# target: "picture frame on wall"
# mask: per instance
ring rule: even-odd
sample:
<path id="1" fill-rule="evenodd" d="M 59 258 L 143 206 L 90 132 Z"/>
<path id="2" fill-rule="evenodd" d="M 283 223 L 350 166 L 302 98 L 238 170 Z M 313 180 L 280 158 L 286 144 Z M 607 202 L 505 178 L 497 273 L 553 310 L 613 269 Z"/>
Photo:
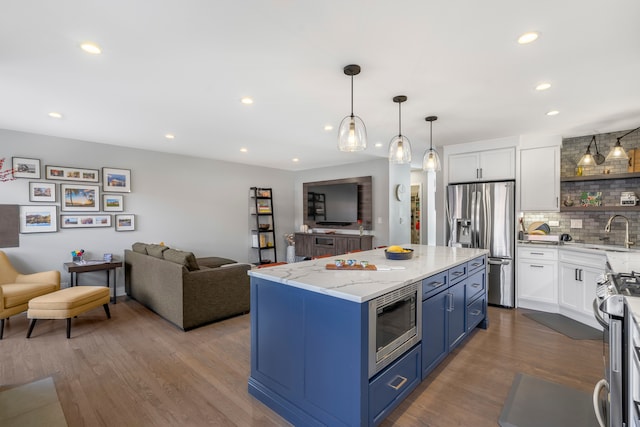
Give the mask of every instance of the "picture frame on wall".
<path id="1" fill-rule="evenodd" d="M 123 202 L 123 195 L 109 194 L 103 194 L 103 201 L 102 210 L 106 212 L 120 212 L 124 211 Z"/>
<path id="2" fill-rule="evenodd" d="M 103 184 L 103 192 L 131 192 L 131 170 L 127 169 L 121 169 L 104 167 L 102 168 Z"/>
<path id="3" fill-rule="evenodd" d="M 100 198 L 99 190 L 99 186 L 95 185 L 79 184 L 62 184 L 60 187 L 61 211 L 99 211 Z"/>
<path id="4" fill-rule="evenodd" d="M 99 170 L 95 169 L 86 169 L 71 167 L 45 165 L 45 178 L 51 180 L 61 180 L 83 182 L 99 182 Z"/>
<path id="5" fill-rule="evenodd" d="M 31 181 L 29 184 L 29 202 L 56 202 L 56 183 L 46 182 Z"/>
<path id="6" fill-rule="evenodd" d="M 57 222 L 57 205 L 20 205 L 20 233 L 26 234 L 29 233 L 39 233 L 56 232 L 58 231 Z"/>
<path id="7" fill-rule="evenodd" d="M 135 215 L 131 214 L 119 214 L 115 216 L 115 231 L 135 231 Z"/>
<path id="8" fill-rule="evenodd" d="M 41 165 L 39 159 L 35 159 L 19 157 L 12 157 L 12 166 L 13 174 L 14 178 L 23 178 L 40 179 L 41 175 Z"/>
<path id="9" fill-rule="evenodd" d="M 112 223 L 110 214 L 102 214 L 90 215 L 84 214 L 78 215 L 66 214 L 60 216 L 61 228 L 88 228 L 111 227 Z"/>

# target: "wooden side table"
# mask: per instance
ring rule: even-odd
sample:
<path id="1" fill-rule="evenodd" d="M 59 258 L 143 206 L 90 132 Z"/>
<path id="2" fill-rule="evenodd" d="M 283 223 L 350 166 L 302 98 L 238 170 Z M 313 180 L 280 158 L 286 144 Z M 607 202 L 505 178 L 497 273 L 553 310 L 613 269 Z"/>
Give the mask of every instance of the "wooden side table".
<path id="1" fill-rule="evenodd" d="M 106 262 L 102 261 L 88 261 L 85 263 L 81 264 L 74 262 L 70 262 L 64 263 L 64 268 L 71 274 L 71 286 L 78 286 L 78 274 L 80 273 L 100 271 L 106 271 L 106 285 L 108 289 L 110 286 L 110 273 L 113 269 L 113 290 L 112 303 L 116 304 L 117 273 L 115 270 L 123 266 L 123 262 L 119 261 Z"/>

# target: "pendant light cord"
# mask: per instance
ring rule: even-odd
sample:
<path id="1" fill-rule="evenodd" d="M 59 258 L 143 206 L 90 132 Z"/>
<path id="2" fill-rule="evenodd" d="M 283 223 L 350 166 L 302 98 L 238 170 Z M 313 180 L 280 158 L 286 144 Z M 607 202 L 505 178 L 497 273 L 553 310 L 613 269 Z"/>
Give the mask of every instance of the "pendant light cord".
<path id="1" fill-rule="evenodd" d="M 398 103 L 399 107 L 399 135 L 397 136 L 401 137 L 401 105 L 402 103 L 400 102 Z"/>
<path id="2" fill-rule="evenodd" d="M 430 151 L 432 151 L 433 150 L 432 145 L 432 127 L 433 121 L 430 121 Z"/>
<path id="3" fill-rule="evenodd" d="M 353 95 L 354 91 L 353 90 L 353 75 L 351 75 L 351 115 L 352 119 L 354 117 L 353 110 Z"/>

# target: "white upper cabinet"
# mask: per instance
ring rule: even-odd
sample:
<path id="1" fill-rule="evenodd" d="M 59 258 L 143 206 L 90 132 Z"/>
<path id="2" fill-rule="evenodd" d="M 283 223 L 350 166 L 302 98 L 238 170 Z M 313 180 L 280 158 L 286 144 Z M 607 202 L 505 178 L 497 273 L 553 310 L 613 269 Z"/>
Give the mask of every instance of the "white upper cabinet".
<path id="1" fill-rule="evenodd" d="M 548 146 L 546 147 L 520 149 L 520 175 L 519 177 L 520 211 L 549 211 L 558 212 L 560 208 L 560 146 Z"/>
<path id="2" fill-rule="evenodd" d="M 448 183 L 455 183 L 481 181 L 489 181 L 515 179 L 515 148 L 506 148 L 465 153 L 451 154 L 448 158 Z"/>

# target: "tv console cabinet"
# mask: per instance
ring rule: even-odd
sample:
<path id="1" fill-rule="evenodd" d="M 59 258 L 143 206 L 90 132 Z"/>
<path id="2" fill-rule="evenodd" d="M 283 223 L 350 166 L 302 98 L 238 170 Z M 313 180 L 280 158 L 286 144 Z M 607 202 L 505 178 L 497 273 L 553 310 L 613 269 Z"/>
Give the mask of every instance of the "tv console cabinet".
<path id="1" fill-rule="evenodd" d="M 335 256 L 344 254 L 355 251 L 372 250 L 373 235 L 336 234 L 318 233 L 295 233 L 295 255 L 297 256 L 310 258 L 327 255 Z"/>

